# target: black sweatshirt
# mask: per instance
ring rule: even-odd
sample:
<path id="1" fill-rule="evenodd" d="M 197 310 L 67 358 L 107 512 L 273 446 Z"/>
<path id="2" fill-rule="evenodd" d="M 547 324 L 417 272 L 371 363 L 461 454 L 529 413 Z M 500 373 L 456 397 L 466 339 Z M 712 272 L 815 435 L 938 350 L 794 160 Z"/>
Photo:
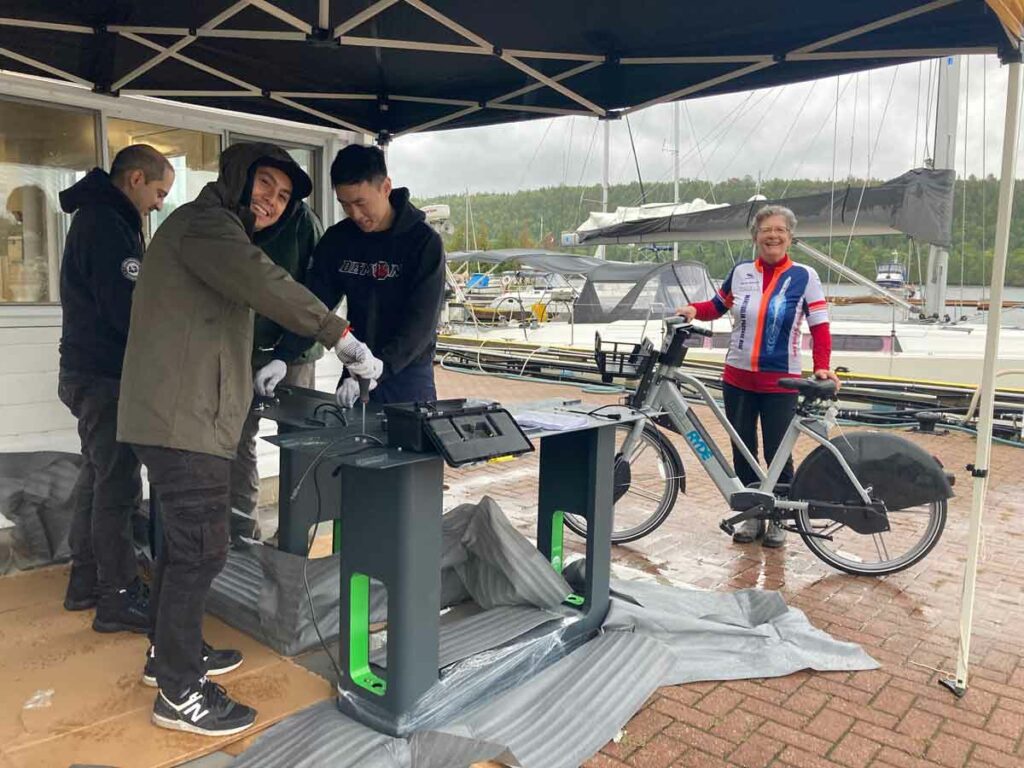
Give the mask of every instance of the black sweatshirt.
<path id="1" fill-rule="evenodd" d="M 410 204 L 408 188 L 398 188 L 391 191 L 390 202 L 396 214 L 392 226 L 385 232 L 364 233 L 350 220 L 346 219 L 328 229 L 315 249 L 306 284 L 328 307 L 335 307 L 347 296 L 347 317 L 353 332 L 385 364 L 381 380 L 399 373 L 408 366 L 432 361 L 436 341 L 436 327 L 443 300 L 445 280 L 445 258 L 440 237 L 425 221 L 425 214 Z M 286 333 L 274 356 L 288 363 L 309 346 L 309 340 Z"/>
<path id="2" fill-rule="evenodd" d="M 105 171 L 95 167 L 81 180 L 59 194 L 62 211 L 75 214 L 66 238 L 60 274 L 60 290 L 63 313 L 60 359 L 61 370 L 120 379 L 128 332 L 133 289 L 140 270 L 144 247 L 141 216 L 128 197 L 114 185 Z"/>

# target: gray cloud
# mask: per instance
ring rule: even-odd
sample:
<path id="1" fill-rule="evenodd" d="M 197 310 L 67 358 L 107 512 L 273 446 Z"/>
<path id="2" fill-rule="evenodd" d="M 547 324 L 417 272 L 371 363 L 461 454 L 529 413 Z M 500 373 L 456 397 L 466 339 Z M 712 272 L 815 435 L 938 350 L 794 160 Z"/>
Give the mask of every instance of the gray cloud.
<path id="1" fill-rule="evenodd" d="M 892 177 L 922 163 L 933 143 L 934 123 L 926 114 L 934 109 L 934 77 L 940 62 L 923 62 L 771 89 L 692 100 L 680 108 L 680 176 L 715 181 L 737 176 L 831 178 L 855 176 Z M 564 117 L 548 120 L 411 135 L 397 139 L 389 148 L 389 165 L 396 183 L 409 186 L 417 197 L 469 192 L 504 192 L 562 184 L 601 183 L 602 130 L 596 118 Z M 994 57 L 963 58 L 956 171 L 967 173 L 981 175 L 983 158 L 987 172 L 998 176 L 1007 74 Z M 673 105 L 658 105 L 629 118 L 644 181 L 671 181 Z M 613 184 L 637 179 L 625 121 L 611 122 L 610 179 Z"/>

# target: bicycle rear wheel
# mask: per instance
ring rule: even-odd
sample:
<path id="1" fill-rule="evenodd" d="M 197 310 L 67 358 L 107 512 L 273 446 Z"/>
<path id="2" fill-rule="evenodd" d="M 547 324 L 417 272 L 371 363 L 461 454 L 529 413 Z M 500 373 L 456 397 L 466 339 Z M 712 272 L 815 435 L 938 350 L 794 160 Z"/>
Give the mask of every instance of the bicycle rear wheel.
<path id="1" fill-rule="evenodd" d="M 805 544 L 819 559 L 842 571 L 856 575 L 882 576 L 909 568 L 924 558 L 938 543 L 946 522 L 948 497 L 953 493 L 939 462 L 917 445 L 898 436 L 873 432 L 860 432 L 841 436 L 831 441 L 873 501 L 885 503 L 888 530 L 876 533 L 861 533 L 840 521 L 809 516 L 806 510 L 795 515 L 796 526 Z M 792 483 L 790 499 L 857 506 L 862 502 L 844 469 L 828 448 L 819 445 L 800 465 Z"/>
<path id="2" fill-rule="evenodd" d="M 834 520 L 809 518 L 806 512 L 798 512 L 796 519 L 796 526 L 806 546 L 820 559 L 836 569 L 855 575 L 879 576 L 895 573 L 910 567 L 924 558 L 939 541 L 946 521 L 947 502 L 943 499 L 908 508 L 887 512 L 890 530 L 883 533 L 861 534 Z M 831 535 L 831 541 L 808 534 Z"/>
<path id="3" fill-rule="evenodd" d="M 639 440 L 630 457 L 623 456 L 623 445 L 632 428 L 631 424 L 616 425 L 616 439 L 613 495 L 614 503 L 613 521 L 611 541 L 616 544 L 631 542 L 648 535 L 660 526 L 671 512 L 680 491 L 685 492 L 685 476 L 681 458 L 672 443 L 652 424 L 648 423 L 644 427 Z M 584 538 L 587 532 L 587 522 L 584 516 L 566 513 L 564 517 L 565 526 Z"/>

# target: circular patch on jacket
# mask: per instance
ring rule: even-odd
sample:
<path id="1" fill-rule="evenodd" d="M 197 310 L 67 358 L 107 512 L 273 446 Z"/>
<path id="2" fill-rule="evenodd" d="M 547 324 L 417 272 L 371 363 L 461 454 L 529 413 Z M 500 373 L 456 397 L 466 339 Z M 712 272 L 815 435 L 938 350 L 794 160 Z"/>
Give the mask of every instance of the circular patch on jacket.
<path id="1" fill-rule="evenodd" d="M 127 279 L 134 282 L 137 280 L 141 270 L 141 263 L 139 259 L 133 257 L 129 257 L 122 262 L 121 267 L 122 275 Z"/>

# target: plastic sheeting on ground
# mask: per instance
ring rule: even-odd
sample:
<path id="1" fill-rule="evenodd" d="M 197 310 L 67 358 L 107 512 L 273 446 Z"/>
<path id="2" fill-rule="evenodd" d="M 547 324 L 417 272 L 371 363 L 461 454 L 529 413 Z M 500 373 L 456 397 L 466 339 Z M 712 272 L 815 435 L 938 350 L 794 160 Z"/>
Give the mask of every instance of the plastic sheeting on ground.
<path id="1" fill-rule="evenodd" d="M 812 626 L 801 611 L 787 607 L 778 593 L 749 590 L 727 593 L 705 592 L 645 582 L 614 581 L 611 608 L 600 635 L 553 662 L 547 659 L 540 672 L 513 685 L 495 685 L 489 696 L 466 711 L 456 711 L 449 720 L 401 740 L 385 736 L 341 714 L 333 703 L 320 704 L 269 729 L 256 743 L 233 763 L 233 768 L 269 768 L 286 763 L 296 768 L 325 765 L 382 768 L 449 768 L 492 759 L 525 768 L 574 768 L 613 737 L 658 687 L 684 682 L 782 676 L 798 670 L 845 671 L 876 668 L 878 664 L 857 645 L 836 640 Z M 458 541 L 477 556 L 495 542 L 504 541 L 498 552 L 537 550 L 513 530 L 490 499 L 461 512 L 477 528 L 452 526 L 464 532 Z M 510 646 L 466 658 L 446 670 L 447 680 L 458 679 L 459 670 L 493 657 L 499 661 L 550 637 L 541 625 Z M 504 584 L 518 581 L 519 562 L 488 558 L 488 567 L 506 574 L 506 582 L 494 593 L 507 595 Z M 542 600 L 547 591 L 535 586 L 514 592 Z M 578 565 L 566 569 L 570 585 L 580 570 Z M 522 541 L 522 546 L 505 542 L 509 530 Z M 536 561 L 527 555 L 530 571 Z"/>
<path id="2" fill-rule="evenodd" d="M 214 582 L 207 602 L 210 612 L 237 628 L 247 632 L 284 655 L 295 655 L 319 645 L 303 581 L 304 568 L 319 629 L 324 638 L 337 638 L 339 630 L 340 555 L 306 561 L 303 557 L 255 543 L 237 546 L 229 554 L 225 568 Z M 484 609 L 518 605 L 555 610 L 573 590 L 529 541 L 516 531 L 493 500 L 486 496 L 477 504 L 464 504 L 449 511 L 443 519 L 441 608 L 471 600 Z M 379 584 L 371 583 L 370 622 L 386 620 L 386 597 Z"/>
<path id="3" fill-rule="evenodd" d="M 23 569 L 65 560 L 70 556 L 67 540 L 73 506 L 73 492 L 81 461 L 80 455 L 58 452 L 0 453 L 0 515 L 14 525 L 4 534 L 10 536 L 10 553 L 0 553 L 0 574 L 12 568 Z"/>

